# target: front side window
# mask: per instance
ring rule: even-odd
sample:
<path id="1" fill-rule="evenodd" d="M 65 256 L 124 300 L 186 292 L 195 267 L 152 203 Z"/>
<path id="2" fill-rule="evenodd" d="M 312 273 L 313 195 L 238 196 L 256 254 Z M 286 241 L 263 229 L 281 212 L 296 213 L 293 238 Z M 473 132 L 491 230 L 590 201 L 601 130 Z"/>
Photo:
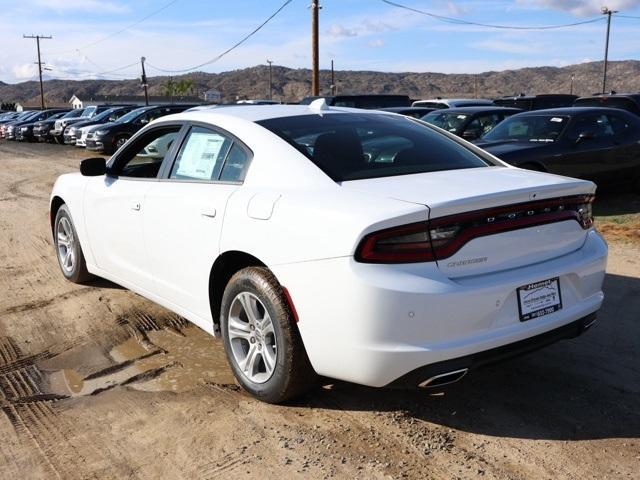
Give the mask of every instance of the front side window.
<path id="1" fill-rule="evenodd" d="M 490 166 L 488 162 L 455 141 L 421 123 L 406 117 L 391 115 L 360 113 L 334 113 L 336 114 L 295 116 L 262 120 L 257 123 L 289 142 L 335 181 L 342 181 L 449 170 Z"/>
<path id="2" fill-rule="evenodd" d="M 158 174 L 163 161 L 173 143 L 178 137 L 180 126 L 173 126 L 150 131 L 147 134 L 139 138 L 132 147 L 125 150 L 123 159 L 118 158 L 118 164 L 122 166 L 119 172 L 119 176 L 141 178 L 156 178 Z"/>
<path id="3" fill-rule="evenodd" d="M 606 115 L 593 114 L 579 117 L 575 119 L 567 134 L 567 139 L 571 141 L 576 141 L 581 134 L 586 134 L 589 138 L 598 139 L 606 137 L 610 137 L 614 135 L 614 131 Z"/>

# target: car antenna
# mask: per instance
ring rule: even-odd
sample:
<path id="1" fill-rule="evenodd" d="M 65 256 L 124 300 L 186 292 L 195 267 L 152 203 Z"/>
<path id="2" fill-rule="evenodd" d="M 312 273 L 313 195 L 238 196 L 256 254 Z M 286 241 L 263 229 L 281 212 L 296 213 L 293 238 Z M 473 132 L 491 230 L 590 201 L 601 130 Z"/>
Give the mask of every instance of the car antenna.
<path id="1" fill-rule="evenodd" d="M 316 111 L 322 111 L 329 110 L 329 106 L 327 104 L 325 99 L 324 98 L 320 98 L 313 101 L 309 104 L 309 109 Z"/>

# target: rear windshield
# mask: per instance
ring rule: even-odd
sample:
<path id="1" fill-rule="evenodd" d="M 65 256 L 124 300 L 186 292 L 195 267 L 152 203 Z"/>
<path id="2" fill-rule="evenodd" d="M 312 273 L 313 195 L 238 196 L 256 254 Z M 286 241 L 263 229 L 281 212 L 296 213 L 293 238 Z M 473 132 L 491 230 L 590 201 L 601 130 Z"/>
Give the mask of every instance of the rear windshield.
<path id="1" fill-rule="evenodd" d="M 331 104 L 334 106 L 367 109 L 377 109 L 393 107 L 405 107 L 411 105 L 410 99 L 405 96 L 386 96 L 378 95 L 368 96 L 364 95 L 360 96 L 355 95 L 353 96 L 336 96 Z"/>
<path id="2" fill-rule="evenodd" d="M 424 116 L 423 120 L 430 124 L 435 125 L 450 132 L 454 133 L 458 132 L 465 123 L 469 116 L 466 114 L 442 112 L 440 111 L 435 111 Z"/>
<path id="3" fill-rule="evenodd" d="M 264 120 L 257 123 L 271 131 L 293 145 L 336 182 L 447 170 L 483 167 L 492 165 L 455 141 L 425 125 L 406 117 L 390 115 L 359 113 L 337 113 L 335 114 L 295 116 Z"/>

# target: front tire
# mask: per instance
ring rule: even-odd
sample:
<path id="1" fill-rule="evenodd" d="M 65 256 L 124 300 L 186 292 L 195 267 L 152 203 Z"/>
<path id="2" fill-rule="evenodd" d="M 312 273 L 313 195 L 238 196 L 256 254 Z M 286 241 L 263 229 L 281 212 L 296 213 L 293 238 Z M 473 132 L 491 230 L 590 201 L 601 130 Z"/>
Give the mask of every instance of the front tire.
<path id="1" fill-rule="evenodd" d="M 309 390 L 315 382 L 316 375 L 310 364 L 290 308 L 284 296 L 282 288 L 272 273 L 265 267 L 248 267 L 236 273 L 230 280 L 222 297 L 220 324 L 227 358 L 235 377 L 243 388 L 257 399 L 270 403 L 280 403 L 302 394 Z"/>
<path id="2" fill-rule="evenodd" d="M 92 276 L 87 270 L 85 260 L 79 240 L 69 211 L 67 206 L 63 204 L 59 209 L 56 215 L 54 226 L 54 241 L 57 259 L 61 270 L 66 279 L 74 283 L 83 283 L 91 280 Z"/>

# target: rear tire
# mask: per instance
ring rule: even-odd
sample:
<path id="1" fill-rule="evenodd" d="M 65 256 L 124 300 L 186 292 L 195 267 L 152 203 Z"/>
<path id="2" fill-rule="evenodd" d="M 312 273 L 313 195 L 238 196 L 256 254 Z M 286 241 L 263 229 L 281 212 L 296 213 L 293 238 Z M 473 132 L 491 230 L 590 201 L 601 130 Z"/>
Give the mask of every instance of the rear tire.
<path id="1" fill-rule="evenodd" d="M 56 215 L 54 226 L 54 244 L 59 265 L 62 272 L 66 279 L 74 283 L 84 283 L 94 278 L 87 270 L 85 260 L 79 240 L 69 211 L 67 206 L 64 203 L 59 209 Z"/>
<path id="2" fill-rule="evenodd" d="M 275 277 L 266 267 L 249 267 L 239 271 L 229 280 L 222 299 L 220 324 L 227 358 L 236 379 L 245 390 L 259 400 L 270 403 L 281 403 L 304 393 L 312 387 L 316 380 L 316 375 L 311 366 L 289 305 L 284 296 L 282 288 Z"/>

